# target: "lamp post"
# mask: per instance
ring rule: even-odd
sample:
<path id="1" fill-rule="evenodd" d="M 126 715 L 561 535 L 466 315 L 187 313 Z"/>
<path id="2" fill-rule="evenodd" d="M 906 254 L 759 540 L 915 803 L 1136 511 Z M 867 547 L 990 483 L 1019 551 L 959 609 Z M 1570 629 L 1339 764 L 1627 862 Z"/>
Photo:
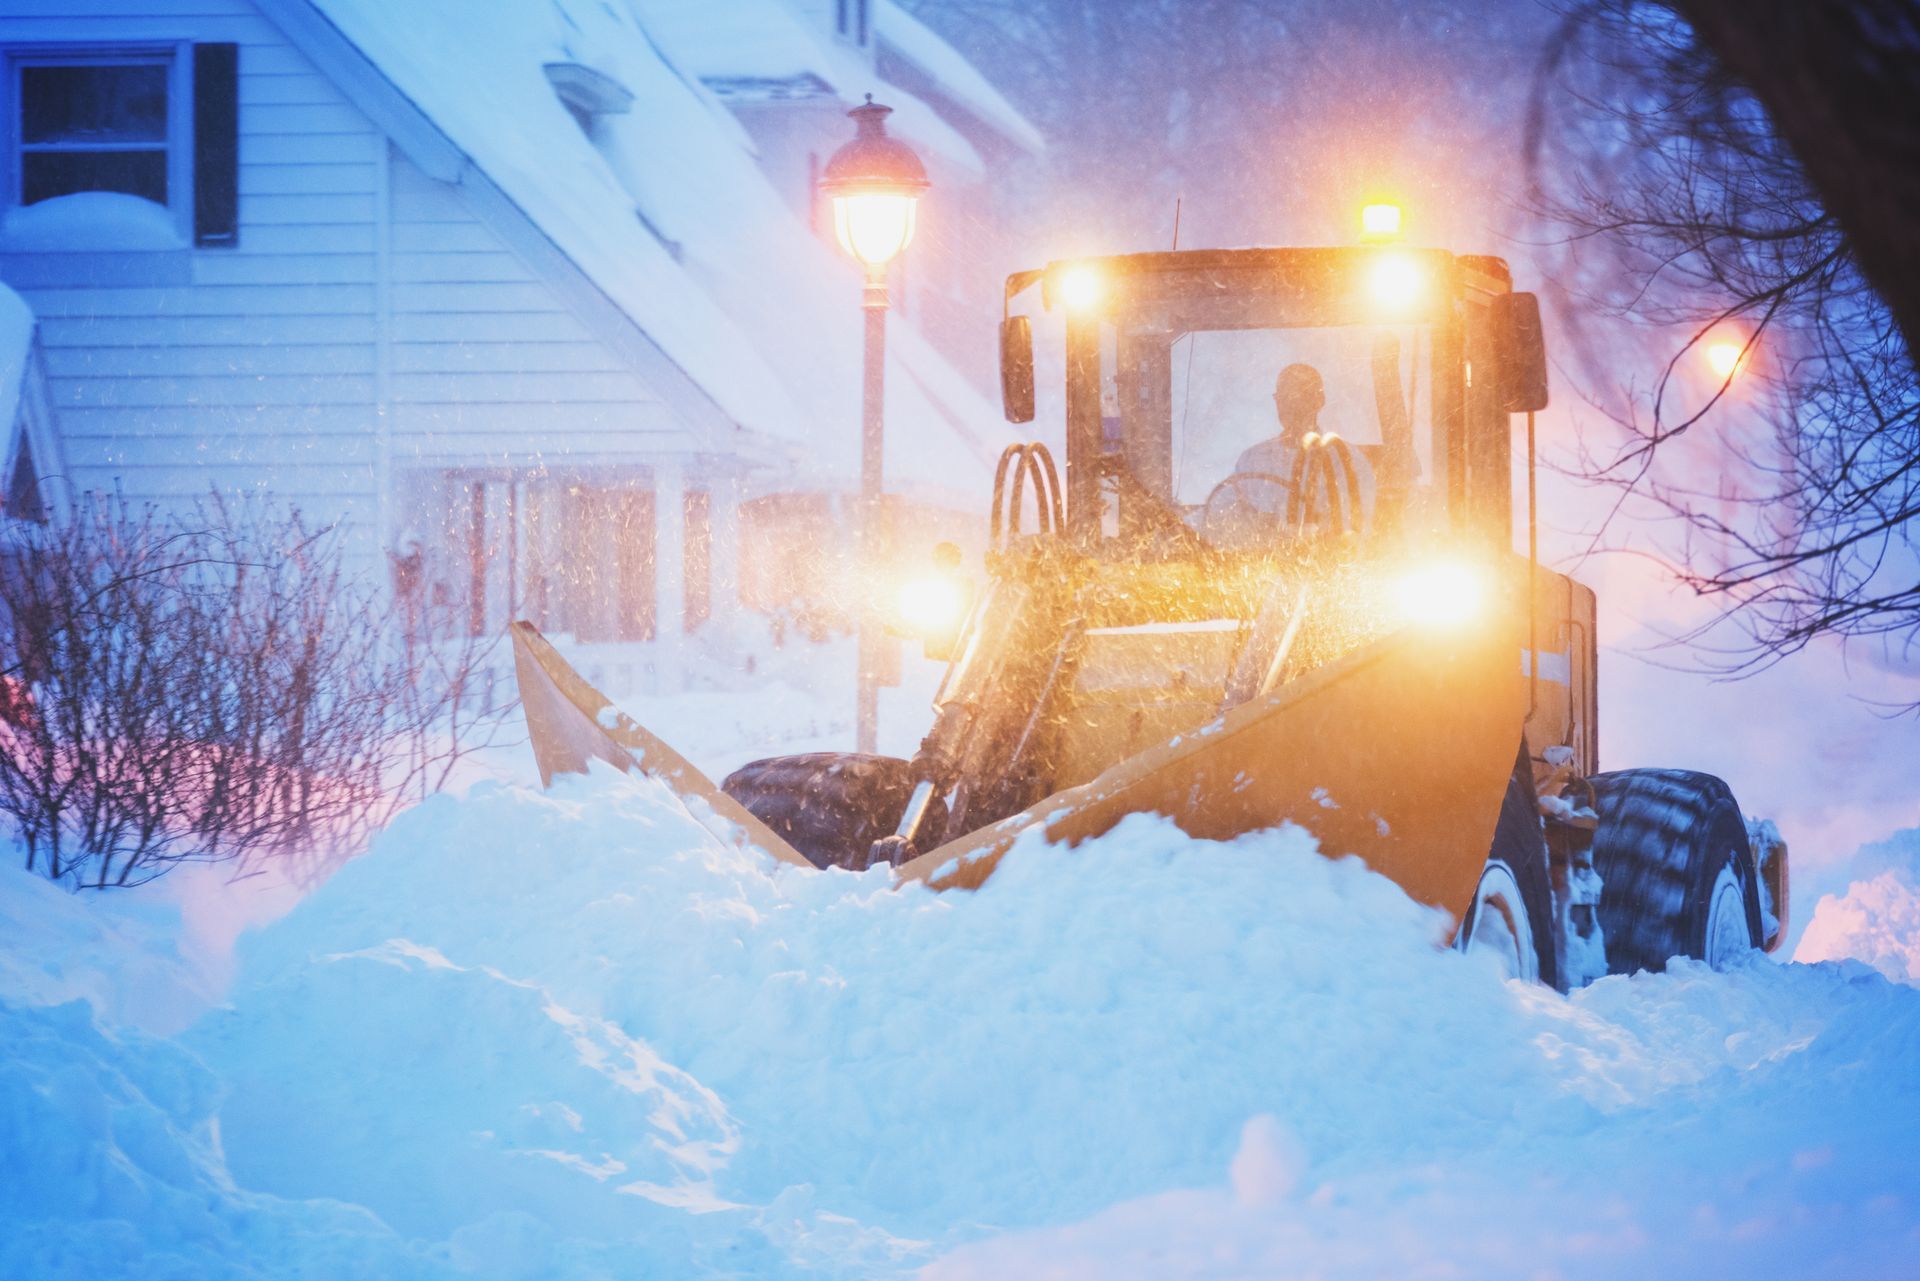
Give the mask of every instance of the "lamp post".
<path id="1" fill-rule="evenodd" d="M 913 238 L 918 198 L 930 186 L 922 162 L 908 146 L 886 134 L 884 122 L 892 110 L 867 96 L 866 102 L 848 113 L 856 125 L 856 137 L 833 154 L 822 173 L 820 189 L 832 199 L 836 235 L 842 248 L 863 266 L 865 330 L 860 482 L 862 582 L 871 583 L 880 563 L 884 448 L 884 357 L 887 267 Z M 877 750 L 877 708 L 883 634 L 863 593 L 859 626 L 856 722 L 856 750 L 870 753 Z"/>

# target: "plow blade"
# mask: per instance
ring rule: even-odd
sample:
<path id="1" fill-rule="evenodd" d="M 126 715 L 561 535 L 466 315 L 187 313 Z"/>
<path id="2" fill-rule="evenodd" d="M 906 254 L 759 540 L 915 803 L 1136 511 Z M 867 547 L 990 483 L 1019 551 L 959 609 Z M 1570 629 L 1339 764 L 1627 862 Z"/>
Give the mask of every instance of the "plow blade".
<path id="1" fill-rule="evenodd" d="M 1412 631 L 1377 641 L 1201 728 L 1129 758 L 1084 785 L 1060 792 L 1019 814 L 945 844 L 901 866 L 899 876 L 941 889 L 979 887 L 1021 835 L 1038 829 L 1049 842 L 1070 845 L 1103 834 L 1132 812 L 1162 813 L 1193 837 L 1224 840 L 1291 821 L 1312 833 L 1327 856 L 1357 855 L 1415 898 L 1462 918 L 1489 852 L 1526 711 L 1512 633 L 1493 627 L 1486 633 L 1437 642 Z M 657 779 L 696 804 L 691 810 L 718 835 L 799 866 L 814 866 L 665 743 L 626 716 L 576 673 L 530 623 L 516 622 L 512 631 L 519 688 L 543 783 L 560 773 L 585 773 L 592 758 Z"/>
<path id="2" fill-rule="evenodd" d="M 1021 834 L 1039 828 L 1049 842 L 1070 844 L 1103 834 L 1132 812 L 1165 814 L 1190 836 L 1223 840 L 1290 821 L 1312 832 L 1326 856 L 1358 855 L 1414 898 L 1463 918 L 1486 860 L 1520 740 L 1526 699 L 1512 632 L 1492 627 L 1441 642 L 1415 631 L 1388 636 L 1226 714 L 1215 722 L 1123 761 L 1089 782 L 1054 795 L 1019 815 L 952 841 L 902 866 L 901 875 L 941 888 L 979 886 Z"/>
<path id="3" fill-rule="evenodd" d="M 724 841 L 760 848 L 781 861 L 810 868 L 814 865 L 724 792 L 676 751 L 614 707 L 611 702 L 583 679 L 530 623 L 516 620 L 511 627 L 517 683 L 542 783 L 550 786 L 556 773 L 586 773 L 593 759 L 658 780 L 684 798 L 705 803 L 689 807 L 696 819 Z"/>

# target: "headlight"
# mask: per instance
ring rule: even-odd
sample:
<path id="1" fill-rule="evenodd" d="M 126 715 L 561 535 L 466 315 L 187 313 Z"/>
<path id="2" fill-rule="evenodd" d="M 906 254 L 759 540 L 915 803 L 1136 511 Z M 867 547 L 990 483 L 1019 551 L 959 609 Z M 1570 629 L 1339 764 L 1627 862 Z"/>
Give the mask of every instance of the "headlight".
<path id="1" fill-rule="evenodd" d="M 1430 562 L 1404 571 L 1394 582 L 1393 604 L 1402 622 L 1415 625 L 1453 629 L 1471 622 L 1486 613 L 1492 590 L 1486 572 L 1482 567 L 1467 562 L 1443 560 Z"/>
<path id="2" fill-rule="evenodd" d="M 951 574 L 928 573 L 909 579 L 900 586 L 896 600 L 896 613 L 904 630 L 915 635 L 933 637 L 951 634 L 961 626 L 970 603 L 966 583 Z"/>

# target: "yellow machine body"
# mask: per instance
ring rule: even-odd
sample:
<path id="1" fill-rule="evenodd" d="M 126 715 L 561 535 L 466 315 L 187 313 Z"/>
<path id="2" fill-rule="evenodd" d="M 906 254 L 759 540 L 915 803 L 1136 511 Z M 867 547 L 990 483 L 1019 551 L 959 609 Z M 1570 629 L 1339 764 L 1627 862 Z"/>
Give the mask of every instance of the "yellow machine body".
<path id="1" fill-rule="evenodd" d="M 1529 693 L 1522 619 L 1502 608 L 1466 627 L 1438 632 L 1411 626 L 1363 642 L 1349 652 L 1223 714 L 1215 712 L 1237 636 L 1233 626 L 1117 628 L 1094 636 L 1066 704 L 1062 780 L 1070 784 L 1021 812 L 939 846 L 901 866 L 897 875 L 942 889 L 978 887 L 1017 840 L 1037 830 L 1047 842 L 1071 845 L 1106 832 L 1131 812 L 1162 813 L 1193 837 L 1223 840 L 1290 822 L 1310 831 L 1328 856 L 1356 855 L 1419 900 L 1461 915 L 1486 856 L 1526 721 Z M 594 691 L 529 623 L 516 623 L 513 634 L 519 683 L 542 779 L 587 770 L 594 759 L 656 778 L 683 796 L 716 834 L 797 866 L 813 866 L 677 753 Z"/>

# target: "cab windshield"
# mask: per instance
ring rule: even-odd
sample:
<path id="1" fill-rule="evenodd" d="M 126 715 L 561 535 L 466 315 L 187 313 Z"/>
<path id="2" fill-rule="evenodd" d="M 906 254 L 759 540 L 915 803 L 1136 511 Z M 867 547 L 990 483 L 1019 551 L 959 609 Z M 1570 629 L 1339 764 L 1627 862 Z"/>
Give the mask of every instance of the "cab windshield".
<path id="1" fill-rule="evenodd" d="M 1445 456 L 1435 448 L 1435 345 L 1445 334 L 1433 321 L 1441 282 L 1424 282 L 1433 299 L 1415 298 L 1387 307 L 1338 276 L 1305 284 L 1282 273 L 1241 270 L 1148 273 L 1119 283 L 1098 315 L 1081 319 L 1097 329 L 1099 415 L 1104 473 L 1111 477 L 1104 526 L 1116 533 L 1149 506 L 1180 520 L 1216 549 L 1252 550 L 1330 531 L 1367 534 L 1392 510 L 1397 524 L 1436 518 L 1443 501 Z"/>

